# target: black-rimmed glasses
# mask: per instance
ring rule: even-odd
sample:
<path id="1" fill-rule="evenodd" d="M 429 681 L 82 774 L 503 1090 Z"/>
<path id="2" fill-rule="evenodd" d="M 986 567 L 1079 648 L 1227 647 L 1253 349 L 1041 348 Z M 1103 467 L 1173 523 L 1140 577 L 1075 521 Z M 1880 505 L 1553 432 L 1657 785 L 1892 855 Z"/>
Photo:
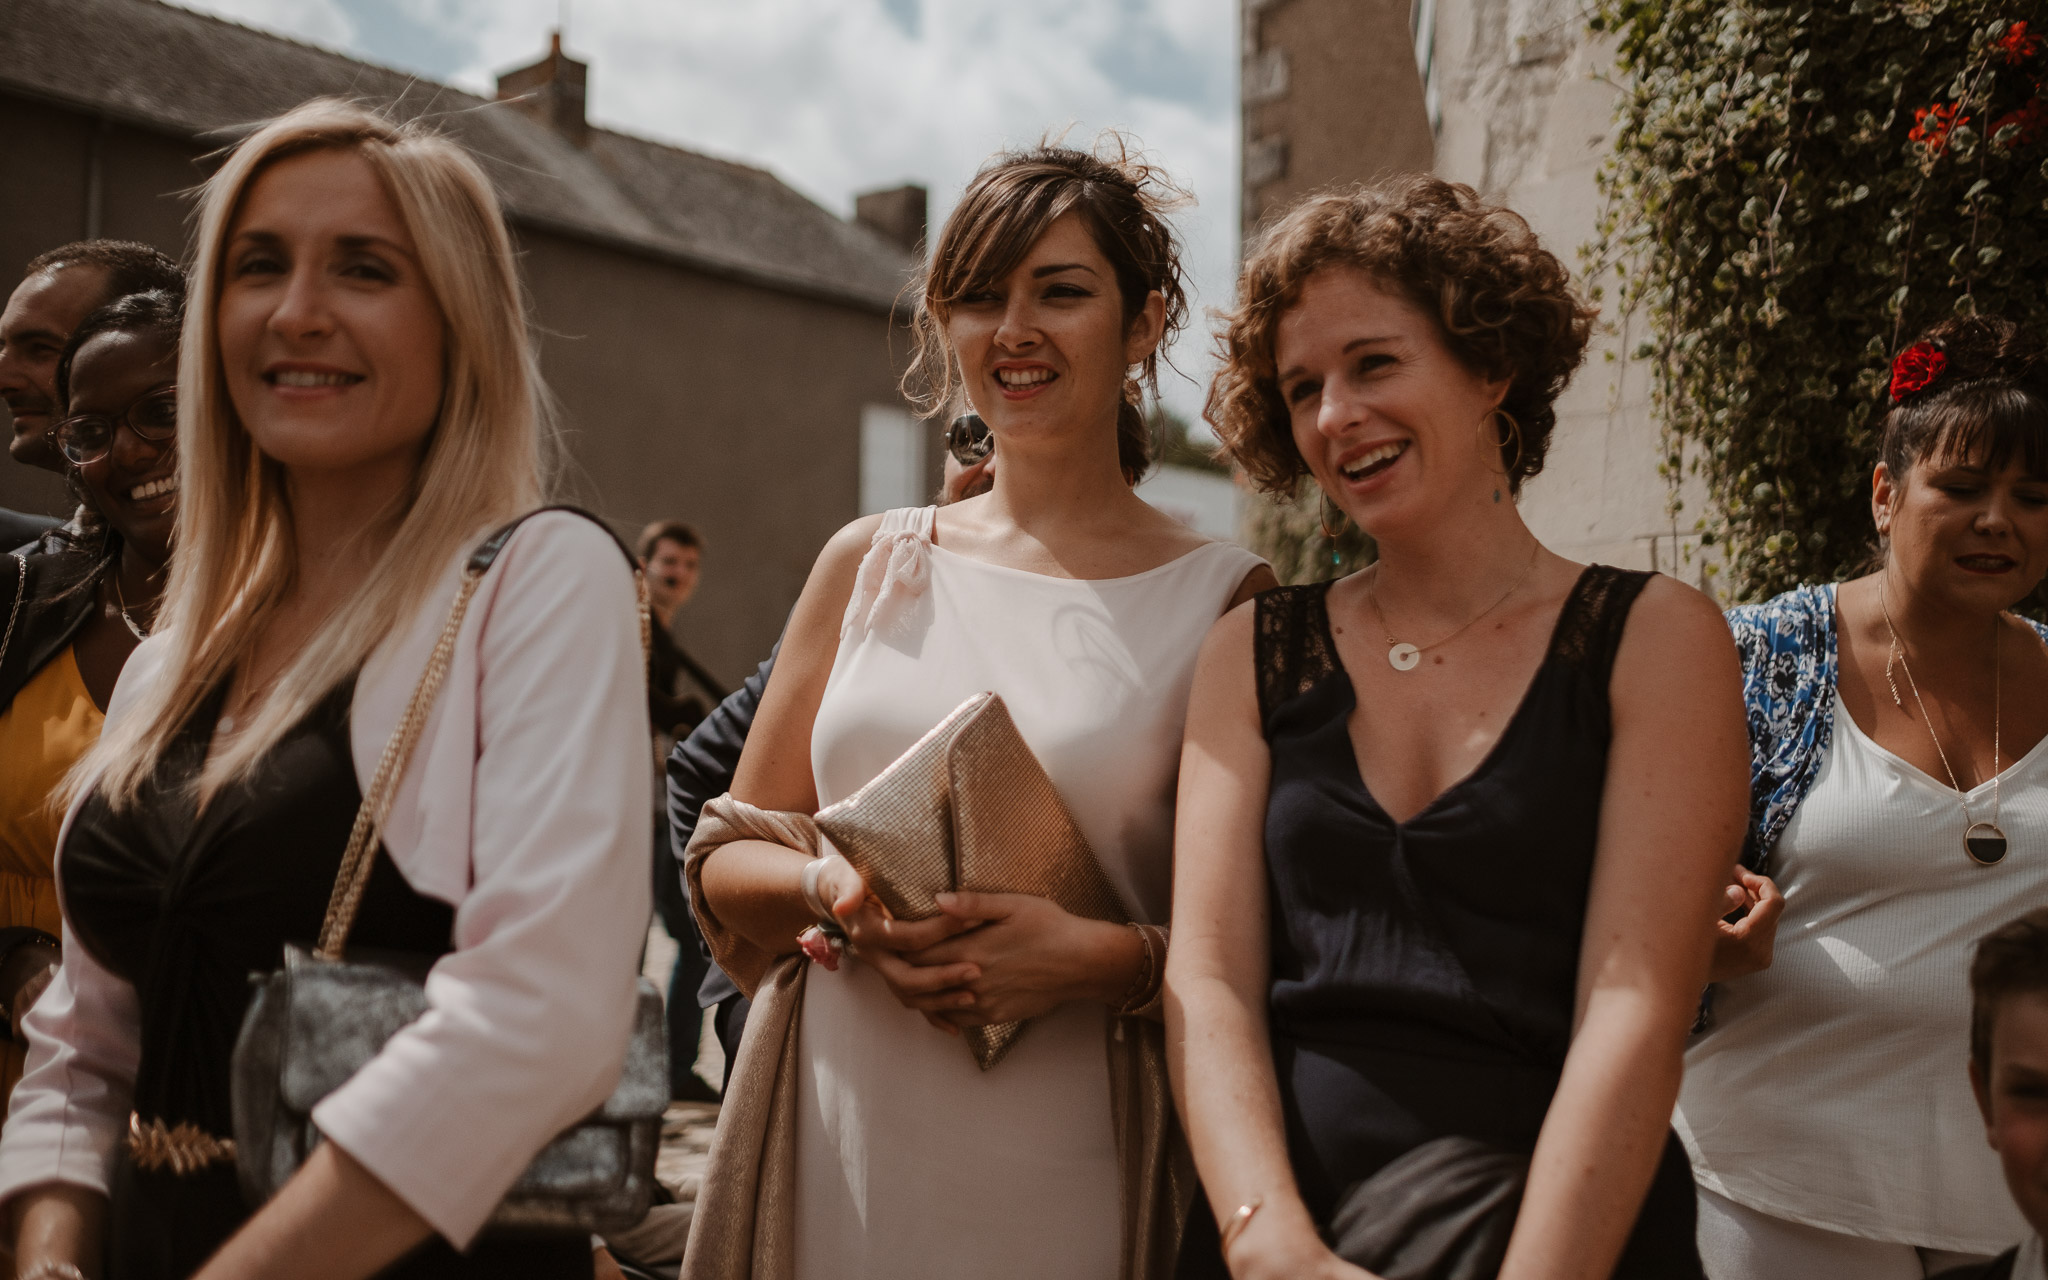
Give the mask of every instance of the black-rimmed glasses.
<path id="1" fill-rule="evenodd" d="M 983 419 L 977 414 L 971 412 L 960 415 L 951 421 L 945 433 L 945 444 L 954 459 L 963 466 L 971 466 L 987 458 L 995 447 L 992 434 Z"/>
<path id="2" fill-rule="evenodd" d="M 84 414 L 67 417 L 56 424 L 52 431 L 57 447 L 72 464 L 82 466 L 104 457 L 110 449 L 117 429 L 123 424 L 143 441 L 158 443 L 173 439 L 176 429 L 177 409 L 176 386 L 172 385 L 154 389 L 139 398 L 117 415 Z"/>

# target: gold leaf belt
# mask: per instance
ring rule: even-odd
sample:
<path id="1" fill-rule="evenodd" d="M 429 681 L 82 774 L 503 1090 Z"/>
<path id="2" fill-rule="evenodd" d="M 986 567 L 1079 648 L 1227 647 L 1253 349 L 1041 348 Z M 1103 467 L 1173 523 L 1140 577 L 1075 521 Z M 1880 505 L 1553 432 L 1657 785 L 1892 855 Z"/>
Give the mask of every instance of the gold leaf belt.
<path id="1" fill-rule="evenodd" d="M 131 1112 L 127 1141 L 129 1152 L 138 1170 L 150 1172 L 168 1168 L 175 1176 L 187 1176 L 217 1163 L 232 1163 L 236 1157 L 233 1139 L 216 1138 L 189 1122 L 167 1127 L 160 1118 L 144 1122 L 138 1113 Z"/>

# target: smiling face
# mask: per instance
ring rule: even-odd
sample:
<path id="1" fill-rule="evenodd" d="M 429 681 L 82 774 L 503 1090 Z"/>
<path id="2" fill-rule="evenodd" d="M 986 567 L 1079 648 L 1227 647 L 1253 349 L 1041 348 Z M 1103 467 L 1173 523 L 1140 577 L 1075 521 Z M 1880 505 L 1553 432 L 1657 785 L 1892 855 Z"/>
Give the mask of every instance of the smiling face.
<path id="1" fill-rule="evenodd" d="M 1484 380 L 1461 363 L 1445 345 L 1434 319 L 1357 268 L 1331 266 L 1311 276 L 1276 327 L 1274 350 L 1278 392 L 1286 409 L 1293 442 L 1320 488 L 1367 532 L 1384 539 L 1427 528 L 1446 511 L 1507 487 L 1504 464 L 1487 419 L 1507 390 L 1507 382 Z"/>
<path id="2" fill-rule="evenodd" d="M 315 478 L 357 486 L 366 496 L 393 493 L 409 479 L 436 419 L 442 393 L 445 325 L 399 210 L 370 164 L 355 151 L 324 149 L 280 160 L 252 182 L 223 243 L 217 321 L 226 388 L 240 421 L 261 451 L 284 466 L 296 484 Z"/>
<path id="3" fill-rule="evenodd" d="M 2033 991 L 2010 994 L 1999 1001 L 1993 1022 L 1988 1079 L 1973 1062 L 1970 1075 L 1986 1125 L 1988 1142 L 1999 1155 L 2009 1189 L 2020 1210 L 2037 1232 L 2048 1234 L 2048 992 Z"/>
<path id="4" fill-rule="evenodd" d="M 57 361 L 72 332 L 94 308 L 106 300 L 107 273 L 97 266 L 75 265 L 38 273 L 25 279 L 14 291 L 0 315 L 0 398 L 13 414 L 9 453 L 15 462 L 61 472 L 66 464 L 47 435 L 55 419 Z"/>
<path id="5" fill-rule="evenodd" d="M 970 401 L 1005 450 L 1014 451 L 1031 441 L 1079 429 L 1102 431 L 1113 448 L 1115 419 L 1128 369 L 1153 352 L 1161 336 L 1164 298 L 1153 292 L 1130 324 L 1112 266 L 1077 213 L 1058 217 L 1008 274 L 952 303 L 945 329 L 961 369 Z"/>
<path id="6" fill-rule="evenodd" d="M 116 428 L 103 456 L 78 466 L 79 480 L 89 502 L 121 538 L 152 564 L 163 564 L 168 556 L 176 496 L 175 438 L 154 443 L 140 437 L 124 422 Z M 175 384 L 178 349 L 175 336 L 152 329 L 107 331 L 91 337 L 73 354 L 66 416 L 93 414 L 117 419 L 143 401 Z"/>
<path id="7" fill-rule="evenodd" d="M 2032 591 L 2048 571 L 2048 478 L 2027 474 L 2017 455 L 1994 474 L 1980 457 L 1949 457 L 1936 450 L 1911 463 L 1902 484 L 1882 462 L 1874 476 L 1873 511 L 1879 531 L 1889 537 L 1889 567 L 1900 587 L 1938 606 L 1980 612 L 2008 609 Z"/>

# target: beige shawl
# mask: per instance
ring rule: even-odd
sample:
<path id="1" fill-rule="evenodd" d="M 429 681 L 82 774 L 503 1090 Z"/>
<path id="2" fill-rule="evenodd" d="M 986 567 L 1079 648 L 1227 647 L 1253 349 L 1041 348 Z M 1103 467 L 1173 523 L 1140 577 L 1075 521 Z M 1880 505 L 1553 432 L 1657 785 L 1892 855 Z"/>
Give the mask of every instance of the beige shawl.
<path id="1" fill-rule="evenodd" d="M 681 1274 L 682 1280 L 794 1280 L 797 1036 L 807 965 L 801 954 L 774 956 L 723 925 L 706 903 L 700 876 L 705 858 L 735 840 L 764 840 L 815 855 L 822 841 L 810 815 L 760 810 L 726 795 L 706 805 L 685 855 L 685 872 L 696 917 L 715 961 L 754 1002 L 713 1141 Z M 1155 1017 L 1109 1015 L 1108 1058 L 1120 1166 L 1123 1233 L 1122 1280 L 1164 1280 L 1172 1274 L 1182 1230 L 1197 1187 L 1193 1165 L 1173 1112 L 1165 1062 L 1164 1027 Z"/>

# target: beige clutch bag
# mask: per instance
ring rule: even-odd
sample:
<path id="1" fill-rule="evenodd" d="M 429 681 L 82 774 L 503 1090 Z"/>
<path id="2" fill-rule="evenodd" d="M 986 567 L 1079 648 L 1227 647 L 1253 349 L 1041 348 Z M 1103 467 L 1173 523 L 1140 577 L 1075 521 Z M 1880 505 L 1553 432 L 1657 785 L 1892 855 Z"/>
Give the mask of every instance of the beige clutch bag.
<path id="1" fill-rule="evenodd" d="M 970 698 L 864 787 L 816 815 L 817 825 L 866 880 L 872 891 L 897 919 L 922 919 L 937 914 L 936 894 L 953 890 L 1032 894 L 1048 898 L 1074 915 L 1117 923 L 1130 921 L 1124 904 L 998 695 L 986 692 Z M 1020 1021 L 966 1029 L 965 1037 L 983 1071 L 1000 1061 L 1028 1024 Z"/>

